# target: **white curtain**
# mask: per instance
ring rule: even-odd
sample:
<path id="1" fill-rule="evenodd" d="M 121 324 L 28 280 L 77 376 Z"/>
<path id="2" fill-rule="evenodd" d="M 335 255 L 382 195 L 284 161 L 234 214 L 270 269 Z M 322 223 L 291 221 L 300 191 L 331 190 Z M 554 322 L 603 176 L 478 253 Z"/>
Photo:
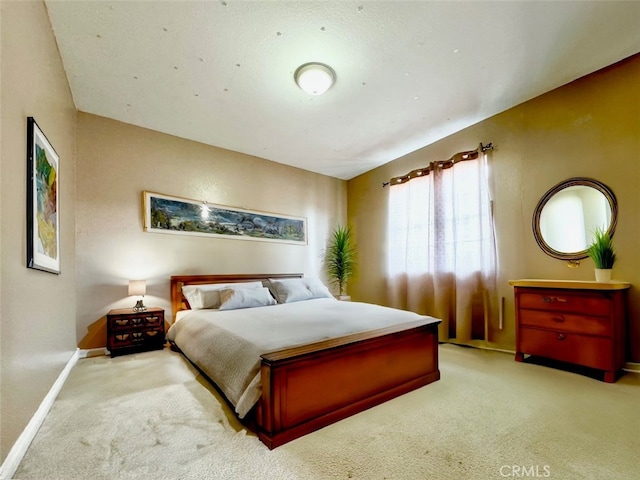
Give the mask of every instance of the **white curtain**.
<path id="1" fill-rule="evenodd" d="M 456 163 L 453 167 L 444 169 L 436 164 L 428 175 L 414 178 L 407 182 L 389 187 L 388 258 L 389 303 L 393 306 L 440 318 L 443 322 L 440 328 L 440 339 L 465 343 L 473 339 L 488 340 L 492 320 L 497 319 L 496 264 L 496 244 L 492 218 L 486 154 L 481 153 L 477 159 Z"/>

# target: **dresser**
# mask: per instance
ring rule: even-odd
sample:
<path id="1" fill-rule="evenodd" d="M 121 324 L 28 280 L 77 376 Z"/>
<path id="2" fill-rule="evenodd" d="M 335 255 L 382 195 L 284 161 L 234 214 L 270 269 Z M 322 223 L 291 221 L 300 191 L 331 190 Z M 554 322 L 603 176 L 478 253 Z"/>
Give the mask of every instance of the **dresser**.
<path id="1" fill-rule="evenodd" d="M 137 313 L 132 308 L 111 310 L 107 315 L 107 347 L 112 357 L 125 354 L 160 349 L 164 348 L 165 341 L 164 320 L 164 310 L 160 308 L 151 308 Z"/>
<path id="2" fill-rule="evenodd" d="M 515 280 L 508 282 L 514 287 L 516 318 L 516 361 L 523 361 L 525 354 L 533 355 L 592 368 L 604 372 L 604 382 L 614 382 L 625 363 L 627 304 L 627 294 L 630 284 L 626 282 L 614 282 L 606 283 L 582 281 L 533 280 Z"/>

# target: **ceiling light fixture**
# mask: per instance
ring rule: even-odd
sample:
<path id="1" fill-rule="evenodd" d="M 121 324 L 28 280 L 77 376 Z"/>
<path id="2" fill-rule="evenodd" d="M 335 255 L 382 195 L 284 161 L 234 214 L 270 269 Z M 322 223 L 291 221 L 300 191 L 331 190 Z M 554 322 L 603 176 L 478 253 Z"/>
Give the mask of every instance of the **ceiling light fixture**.
<path id="1" fill-rule="evenodd" d="M 294 78 L 297 84 L 302 90 L 311 95 L 320 95 L 326 92 L 335 83 L 336 77 L 335 71 L 327 65 L 320 63 L 307 63 L 300 66 L 294 73 Z"/>

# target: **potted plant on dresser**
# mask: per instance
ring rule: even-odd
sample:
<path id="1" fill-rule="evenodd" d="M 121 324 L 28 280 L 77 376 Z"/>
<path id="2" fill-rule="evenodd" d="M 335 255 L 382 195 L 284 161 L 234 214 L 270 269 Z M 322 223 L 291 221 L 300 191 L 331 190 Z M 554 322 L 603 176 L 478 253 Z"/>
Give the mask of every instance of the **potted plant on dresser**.
<path id="1" fill-rule="evenodd" d="M 351 227 L 347 226 L 338 226 L 333 230 L 332 235 L 327 251 L 325 259 L 327 272 L 331 283 L 337 286 L 338 292 L 337 298 L 340 300 L 351 300 L 345 293 L 347 281 L 354 271 L 355 263 L 355 248 L 352 243 L 352 236 Z"/>
<path id="2" fill-rule="evenodd" d="M 604 229 L 596 228 L 594 232 L 594 241 L 588 246 L 587 251 L 588 256 L 594 261 L 596 281 L 601 282 L 609 282 L 611 279 L 611 273 L 616 257 L 612 242 L 611 236 Z"/>

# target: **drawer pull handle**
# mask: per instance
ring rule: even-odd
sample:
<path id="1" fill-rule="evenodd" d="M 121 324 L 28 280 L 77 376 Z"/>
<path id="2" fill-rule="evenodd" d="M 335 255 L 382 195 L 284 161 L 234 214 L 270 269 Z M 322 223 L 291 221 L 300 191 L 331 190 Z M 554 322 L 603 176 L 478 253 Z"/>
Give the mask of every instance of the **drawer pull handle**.
<path id="1" fill-rule="evenodd" d="M 561 303 L 567 303 L 568 300 L 566 298 L 560 297 L 543 297 L 543 302 L 548 303 L 552 303 L 556 302 Z"/>
<path id="2" fill-rule="evenodd" d="M 557 340 L 560 340 L 561 341 L 565 339 L 566 338 L 564 334 L 562 333 L 558 333 L 557 336 Z"/>
<path id="3" fill-rule="evenodd" d="M 551 318 L 553 321 L 559 323 L 563 323 L 565 320 L 566 319 L 562 316 L 555 316 Z"/>

